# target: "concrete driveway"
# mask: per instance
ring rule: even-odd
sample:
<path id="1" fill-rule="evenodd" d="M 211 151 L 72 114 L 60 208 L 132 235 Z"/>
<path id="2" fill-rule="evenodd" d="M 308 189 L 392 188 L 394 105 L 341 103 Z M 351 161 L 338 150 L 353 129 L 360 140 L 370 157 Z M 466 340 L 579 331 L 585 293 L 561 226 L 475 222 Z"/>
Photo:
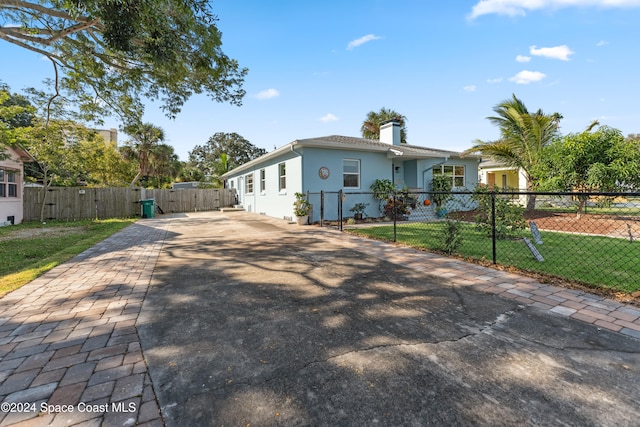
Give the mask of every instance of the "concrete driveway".
<path id="1" fill-rule="evenodd" d="M 369 243 L 331 230 L 299 226 L 245 212 L 223 213 L 193 213 L 171 221 L 137 325 L 143 350 L 165 422 L 169 426 L 332 426 L 513 425 L 632 426 L 640 421 L 640 340 L 568 317 L 568 312 L 540 303 L 536 306 L 493 294 L 488 287 L 518 282 L 528 284 L 532 280 L 376 242 L 377 253 L 373 254 Z M 455 280 L 437 273 L 444 264 L 478 279 Z"/>

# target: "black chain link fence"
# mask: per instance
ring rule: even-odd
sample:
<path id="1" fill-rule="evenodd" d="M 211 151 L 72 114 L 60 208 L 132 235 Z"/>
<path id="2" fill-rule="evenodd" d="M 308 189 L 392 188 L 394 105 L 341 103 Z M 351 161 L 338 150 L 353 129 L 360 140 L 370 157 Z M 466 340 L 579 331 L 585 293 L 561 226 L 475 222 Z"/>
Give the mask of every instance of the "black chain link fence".
<path id="1" fill-rule="evenodd" d="M 308 193 L 315 210 L 319 207 L 320 226 L 331 226 L 366 237 L 400 243 L 426 250 L 515 268 L 594 287 L 600 287 L 622 292 L 640 292 L 640 193 L 542 193 L 488 190 L 484 187 L 472 191 L 438 192 L 398 192 L 376 201 L 372 192 L 334 192 Z"/>

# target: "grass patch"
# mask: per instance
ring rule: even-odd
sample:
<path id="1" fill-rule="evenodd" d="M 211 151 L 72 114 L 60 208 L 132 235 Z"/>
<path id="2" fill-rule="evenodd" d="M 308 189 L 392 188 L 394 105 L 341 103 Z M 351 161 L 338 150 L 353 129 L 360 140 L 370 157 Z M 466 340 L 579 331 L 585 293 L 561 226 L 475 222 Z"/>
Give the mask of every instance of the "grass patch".
<path id="1" fill-rule="evenodd" d="M 545 262 L 537 262 L 523 241 L 521 237 L 531 237 L 528 232 L 523 232 L 513 238 L 496 241 L 497 264 L 516 267 L 521 270 L 559 278 L 591 287 L 627 293 L 640 291 L 640 265 L 637 261 L 640 257 L 640 242 L 631 243 L 627 240 L 597 236 L 590 236 L 556 232 L 541 231 L 543 245 L 535 245 L 544 258 Z M 398 224 L 396 232 L 397 242 L 425 250 L 440 252 L 445 251 L 445 243 L 443 239 L 445 222 L 421 223 Z M 475 224 L 463 223 L 461 227 L 462 241 L 455 253 L 463 258 L 492 261 L 492 245 L 491 238 L 476 229 Z M 389 241 L 393 241 L 393 225 L 347 230 L 352 233 L 376 239 Z"/>
<path id="2" fill-rule="evenodd" d="M 61 264 L 120 230 L 133 223 L 135 219 L 111 219 L 109 220 L 65 222 L 54 221 L 43 224 L 36 222 L 4 227 L 0 227 L 0 296 L 20 287 L 36 278 L 56 266 Z"/>

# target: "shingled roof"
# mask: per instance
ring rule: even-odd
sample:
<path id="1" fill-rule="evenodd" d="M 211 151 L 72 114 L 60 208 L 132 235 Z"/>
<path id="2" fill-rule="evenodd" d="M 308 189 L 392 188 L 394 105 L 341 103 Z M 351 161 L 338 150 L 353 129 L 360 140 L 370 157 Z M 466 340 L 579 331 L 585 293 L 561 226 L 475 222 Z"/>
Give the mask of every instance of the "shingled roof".
<path id="1" fill-rule="evenodd" d="M 275 156 L 279 155 L 292 149 L 308 147 L 313 147 L 331 149 L 341 149 L 358 151 L 381 152 L 386 152 L 388 157 L 401 157 L 405 159 L 441 158 L 450 157 L 456 157 L 461 156 L 460 152 L 451 151 L 405 144 L 397 145 L 393 145 L 370 139 L 337 135 L 326 136 L 296 140 L 249 162 L 244 164 L 221 176 L 223 179 L 228 175 L 234 174 L 250 168 L 254 165 Z M 469 155 L 465 157 L 475 158 L 480 156 Z"/>

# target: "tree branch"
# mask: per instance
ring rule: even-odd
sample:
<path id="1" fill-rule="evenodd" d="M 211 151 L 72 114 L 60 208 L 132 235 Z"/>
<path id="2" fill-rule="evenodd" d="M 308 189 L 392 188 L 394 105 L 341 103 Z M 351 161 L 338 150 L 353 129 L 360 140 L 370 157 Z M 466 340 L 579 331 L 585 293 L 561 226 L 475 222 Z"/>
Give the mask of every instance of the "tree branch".
<path id="1" fill-rule="evenodd" d="M 42 14 L 50 16 L 69 20 L 74 21 L 86 22 L 91 19 L 79 16 L 78 17 L 74 17 L 67 13 L 59 10 L 46 7 L 39 4 L 18 0 L 0 0 L 0 8 L 30 9 L 41 13 Z"/>
<path id="2" fill-rule="evenodd" d="M 67 62 L 62 58 L 58 56 L 46 51 L 30 45 L 19 40 L 9 36 L 4 31 L 0 31 L 0 38 L 10 43 L 14 44 L 18 46 L 32 51 L 43 55 L 50 59 L 50 60 L 59 62 L 62 66 L 68 66 Z"/>
<path id="3" fill-rule="evenodd" d="M 47 114 L 46 125 L 47 127 L 50 119 L 51 106 L 55 98 L 56 98 L 60 95 L 59 90 L 59 76 L 56 62 L 52 60 L 49 58 L 52 62 L 55 74 L 55 93 L 49 100 L 47 106 Z"/>
<path id="4" fill-rule="evenodd" d="M 56 35 L 45 41 L 48 45 L 56 41 L 69 35 L 86 29 L 94 26 L 101 21 L 99 18 L 87 22 L 81 23 L 75 25 L 59 31 Z"/>

